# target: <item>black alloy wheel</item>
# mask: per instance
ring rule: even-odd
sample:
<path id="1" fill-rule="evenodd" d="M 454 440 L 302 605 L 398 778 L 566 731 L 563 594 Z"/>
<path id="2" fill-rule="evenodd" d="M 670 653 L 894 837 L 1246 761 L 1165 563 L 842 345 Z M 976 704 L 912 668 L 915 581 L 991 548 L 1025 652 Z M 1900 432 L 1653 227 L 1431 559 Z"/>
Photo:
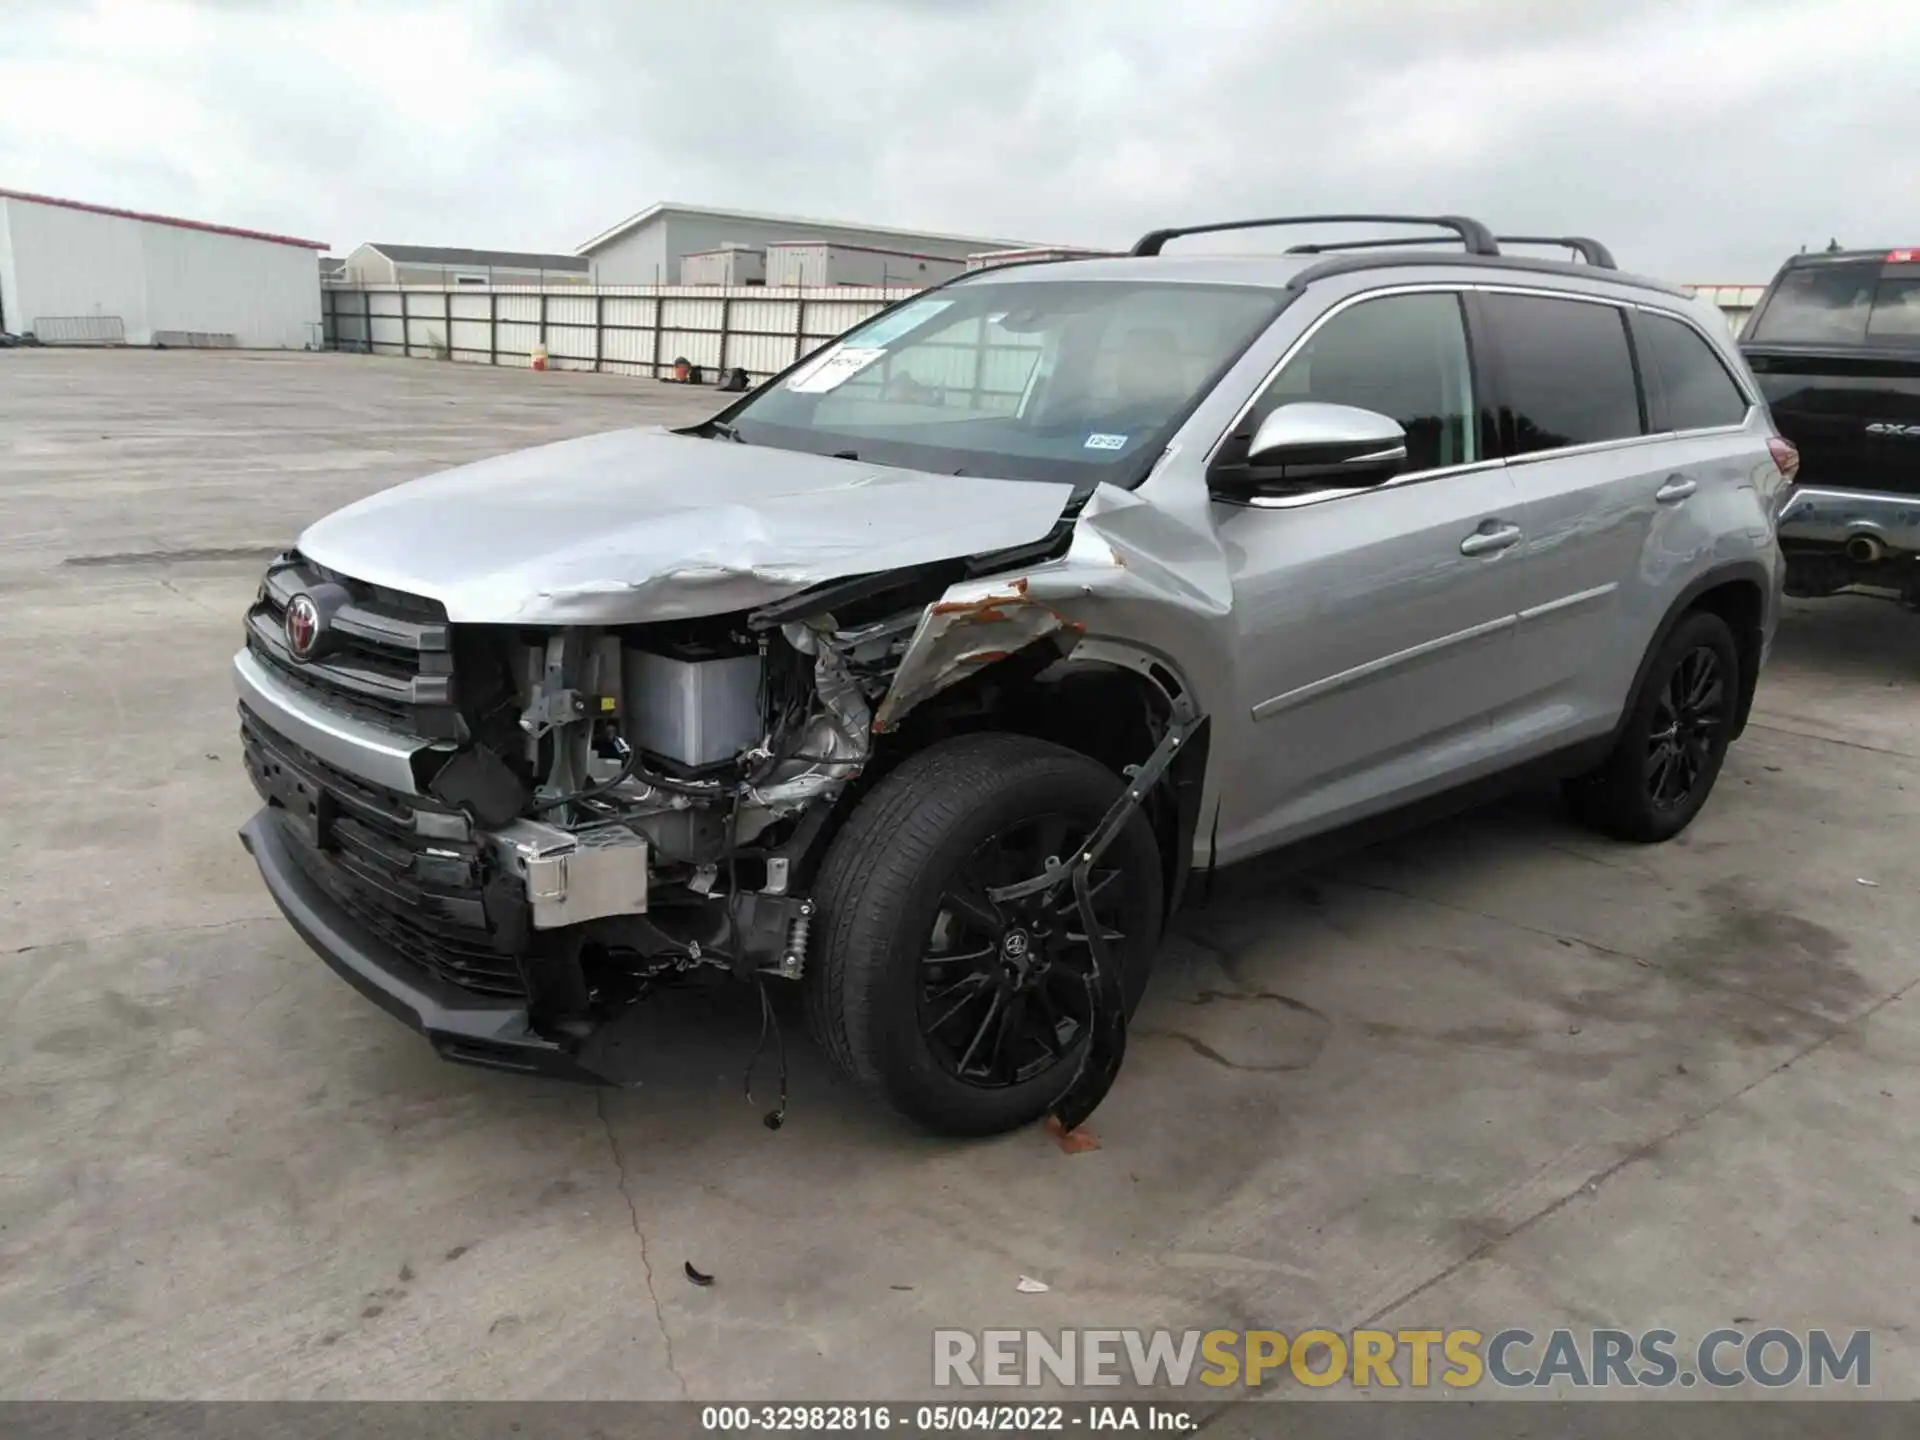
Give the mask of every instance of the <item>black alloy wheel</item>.
<path id="1" fill-rule="evenodd" d="M 964 1083 L 990 1089 L 1021 1084 L 1062 1063 L 1085 1035 L 1091 1016 L 1089 988 L 1095 971 L 1091 942 L 1072 889 L 1068 885 L 1017 901 L 995 904 L 987 891 L 1041 874 L 1050 864 L 1068 862 L 1087 837 L 1059 813 L 1020 821 L 990 837 L 947 879 L 922 959 L 917 1014 L 929 1050 L 947 1074 Z M 1109 955 L 1117 956 L 1126 937 L 1119 905 L 1119 869 L 1096 867 L 1088 873 L 1090 901 Z"/>
<path id="2" fill-rule="evenodd" d="M 1716 754 L 1724 723 L 1727 683 L 1718 655 L 1710 645 L 1700 645 L 1687 652 L 1674 668 L 1656 703 L 1648 739 L 1645 773 L 1649 800 L 1659 810 L 1674 810 L 1685 806 Z"/>
<path id="3" fill-rule="evenodd" d="M 810 1026 L 837 1067 L 884 1102 L 931 1129 L 953 1135 L 995 1134 L 1041 1118 L 1072 1082 L 1091 1036 L 1093 950 L 1069 885 L 1011 903 L 993 903 L 987 892 L 1044 874 L 1052 857 L 1069 862 L 1124 790 L 1121 776 L 1085 755 L 1034 737 L 993 731 L 945 739 L 903 760 L 855 804 L 830 846 L 813 889 L 820 910 L 803 980 Z M 1129 1010 L 1144 992 L 1161 931 L 1164 875 L 1159 843 L 1145 814 L 1136 810 L 1088 874 L 1092 907 Z"/>

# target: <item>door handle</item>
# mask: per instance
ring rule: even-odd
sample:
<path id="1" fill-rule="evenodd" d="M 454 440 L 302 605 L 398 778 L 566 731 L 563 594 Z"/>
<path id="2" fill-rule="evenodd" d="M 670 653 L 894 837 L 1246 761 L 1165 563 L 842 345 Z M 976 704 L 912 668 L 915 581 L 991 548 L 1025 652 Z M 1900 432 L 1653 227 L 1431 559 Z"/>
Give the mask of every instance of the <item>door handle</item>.
<path id="1" fill-rule="evenodd" d="M 1522 531 L 1515 525 L 1501 525 L 1495 528 L 1478 530 L 1466 537 L 1460 544 L 1460 553 L 1467 556 L 1477 556 L 1497 553 L 1510 547 L 1522 539 Z"/>
<path id="2" fill-rule="evenodd" d="M 1691 478 L 1677 474 L 1668 477 L 1655 493 L 1656 500 L 1661 503 L 1674 503 L 1685 499 L 1694 494 L 1697 488 L 1697 482 Z"/>

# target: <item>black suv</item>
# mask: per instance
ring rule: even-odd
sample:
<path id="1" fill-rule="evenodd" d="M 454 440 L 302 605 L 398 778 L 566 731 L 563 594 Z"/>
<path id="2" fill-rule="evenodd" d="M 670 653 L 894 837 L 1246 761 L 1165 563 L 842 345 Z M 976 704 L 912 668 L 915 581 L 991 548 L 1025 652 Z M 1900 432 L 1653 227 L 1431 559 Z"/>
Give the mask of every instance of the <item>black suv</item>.
<path id="1" fill-rule="evenodd" d="M 1740 343 L 1781 431 L 1800 451 L 1799 486 L 1782 512 L 1779 529 L 1790 594 L 1820 597 L 1854 585 L 1897 591 L 1909 604 L 1920 604 L 1920 248 L 1839 251 L 1791 257 L 1774 279 L 1744 329 Z"/>

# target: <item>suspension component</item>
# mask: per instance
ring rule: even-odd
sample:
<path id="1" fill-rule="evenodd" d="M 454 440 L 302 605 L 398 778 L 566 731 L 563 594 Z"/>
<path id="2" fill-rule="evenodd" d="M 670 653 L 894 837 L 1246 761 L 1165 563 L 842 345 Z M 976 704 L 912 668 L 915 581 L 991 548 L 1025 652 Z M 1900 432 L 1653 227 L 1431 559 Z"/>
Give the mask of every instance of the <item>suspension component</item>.
<path id="1" fill-rule="evenodd" d="M 806 960 L 814 907 L 812 900 L 802 901 L 796 916 L 790 921 L 786 950 L 777 969 L 784 978 L 797 979 L 803 974 Z"/>

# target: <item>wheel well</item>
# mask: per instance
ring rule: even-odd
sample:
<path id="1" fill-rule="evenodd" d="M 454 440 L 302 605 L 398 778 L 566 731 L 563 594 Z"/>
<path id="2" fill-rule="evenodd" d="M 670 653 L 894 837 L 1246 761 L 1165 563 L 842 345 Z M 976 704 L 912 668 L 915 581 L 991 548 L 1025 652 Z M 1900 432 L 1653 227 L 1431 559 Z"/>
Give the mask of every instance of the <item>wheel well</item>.
<path id="1" fill-rule="evenodd" d="M 1753 701 L 1763 646 L 1764 594 L 1759 586 L 1750 580 L 1736 579 L 1717 584 L 1701 592 L 1686 607 L 1686 612 L 1705 611 L 1716 615 L 1727 623 L 1734 636 L 1740 660 L 1740 691 L 1732 734 L 1737 737 L 1744 729 Z"/>
<path id="2" fill-rule="evenodd" d="M 1004 659 L 914 709 L 896 734 L 882 738 L 861 781 L 843 798 L 839 809 L 846 812 L 864 791 L 907 756 L 953 735 L 993 730 L 1031 735 L 1086 755 L 1118 775 L 1146 760 L 1163 735 L 1170 711 L 1167 686 L 1178 685 L 1171 675 L 1149 676 L 1119 664 L 1100 662 L 1059 665 L 1053 647 L 1037 644 Z M 1205 773 L 1210 727 L 1203 722 L 1142 806 L 1161 851 L 1167 915 L 1173 914 L 1188 877 Z"/>

